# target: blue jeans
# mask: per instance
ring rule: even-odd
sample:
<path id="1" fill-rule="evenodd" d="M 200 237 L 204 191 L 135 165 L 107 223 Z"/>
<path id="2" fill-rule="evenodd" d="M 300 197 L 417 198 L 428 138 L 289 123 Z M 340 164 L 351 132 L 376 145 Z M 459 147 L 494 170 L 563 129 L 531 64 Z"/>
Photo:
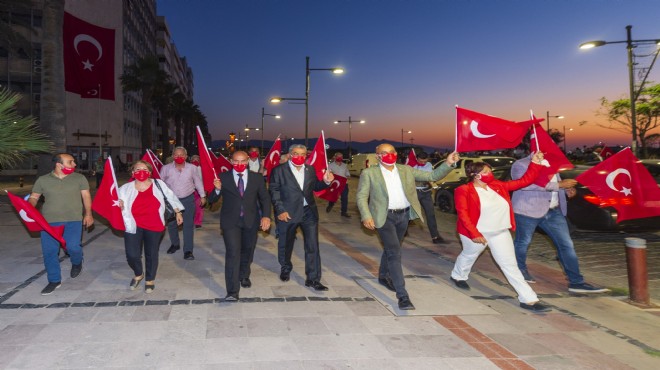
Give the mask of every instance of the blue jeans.
<path id="1" fill-rule="evenodd" d="M 401 247 L 403 239 L 409 223 L 409 212 L 393 213 L 388 211 L 386 222 L 382 227 L 376 229 L 377 232 L 383 245 L 383 252 L 380 264 L 378 277 L 381 279 L 389 277 L 391 279 L 396 291 L 396 298 L 408 297 L 408 294 L 405 288 L 405 282 L 401 260 Z"/>
<path id="2" fill-rule="evenodd" d="M 580 272 L 578 261 L 565 217 L 558 208 L 548 210 L 545 216 L 538 218 L 529 217 L 514 213 L 516 226 L 514 245 L 517 263 L 519 268 L 523 273 L 527 272 L 526 260 L 528 247 L 531 241 L 534 232 L 537 226 L 541 228 L 551 239 L 557 250 L 559 261 L 563 268 L 568 278 L 570 284 L 579 284 L 584 283 L 584 279 Z"/>
<path id="3" fill-rule="evenodd" d="M 41 231 L 41 242 L 44 265 L 47 273 L 47 278 L 49 282 L 61 282 L 61 270 L 59 260 L 59 255 L 60 243 L 51 236 L 46 231 Z M 48 223 L 52 226 L 57 226 L 64 225 L 64 230 L 63 237 L 66 242 L 66 247 L 70 256 L 70 260 L 73 265 L 80 265 L 83 261 L 83 255 L 81 242 L 82 232 L 82 221 L 70 221 L 68 222 L 60 222 Z"/>

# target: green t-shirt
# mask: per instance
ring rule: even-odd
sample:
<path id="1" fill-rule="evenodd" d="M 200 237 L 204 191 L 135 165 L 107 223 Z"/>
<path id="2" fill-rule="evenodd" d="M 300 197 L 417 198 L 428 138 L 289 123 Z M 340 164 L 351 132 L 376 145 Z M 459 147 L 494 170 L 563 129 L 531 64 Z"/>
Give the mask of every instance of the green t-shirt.
<path id="1" fill-rule="evenodd" d="M 39 177 L 33 186 L 33 192 L 44 195 L 44 203 L 42 209 L 42 214 L 49 223 L 55 222 L 82 221 L 83 213 L 83 207 L 81 195 L 81 190 L 89 190 L 89 184 L 86 178 L 82 175 L 75 172 L 61 179 L 52 172 Z"/>

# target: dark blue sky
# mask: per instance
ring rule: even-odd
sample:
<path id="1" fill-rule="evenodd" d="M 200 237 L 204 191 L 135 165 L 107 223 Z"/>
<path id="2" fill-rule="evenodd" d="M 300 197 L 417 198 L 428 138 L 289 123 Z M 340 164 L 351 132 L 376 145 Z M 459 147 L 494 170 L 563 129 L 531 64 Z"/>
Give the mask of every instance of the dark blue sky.
<path id="1" fill-rule="evenodd" d="M 404 136 L 407 143 L 412 136 L 417 144 L 439 147 L 454 147 L 454 105 L 513 120 L 527 120 L 530 108 L 540 117 L 545 117 L 546 111 L 567 117 L 563 120 L 551 119 L 551 127 L 568 130 L 568 147 L 605 141 L 609 144 L 630 144 L 630 135 L 597 127 L 607 122 L 596 114 L 601 96 L 614 99 L 626 96 L 628 89 L 625 45 L 608 45 L 588 51 L 578 50 L 580 42 L 597 39 L 616 41 L 626 39 L 625 25 L 633 25 L 633 39 L 660 38 L 660 1 L 652 0 L 332 0 L 157 0 L 158 14 L 165 16 L 180 54 L 187 57 L 195 76 L 195 101 L 207 115 L 213 139 L 225 138 L 228 132 L 261 125 L 261 106 L 284 117 L 278 121 L 266 118 L 265 137 L 272 140 L 278 133 L 297 138 L 304 136 L 304 105 L 283 104 L 273 105 L 267 101 L 273 96 L 303 98 L 305 90 L 305 56 L 310 56 L 312 68 L 344 67 L 347 73 L 339 76 L 323 71 L 312 71 L 310 95 L 310 138 L 318 137 L 322 128 L 328 137 L 348 140 L 348 127 L 331 124 L 336 119 L 366 119 L 365 126 L 353 125 L 353 140 L 389 139 L 395 142 L 401 141 L 401 129 L 413 130 Z M 660 82 L 656 67 L 649 79 Z"/>

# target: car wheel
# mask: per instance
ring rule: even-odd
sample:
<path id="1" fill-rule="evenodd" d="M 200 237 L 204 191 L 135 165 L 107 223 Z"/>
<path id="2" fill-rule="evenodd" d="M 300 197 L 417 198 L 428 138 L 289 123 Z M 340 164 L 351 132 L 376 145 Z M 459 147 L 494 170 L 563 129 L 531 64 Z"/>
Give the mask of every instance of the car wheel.
<path id="1" fill-rule="evenodd" d="M 436 204 L 440 211 L 447 213 L 455 213 L 454 201 L 453 197 L 451 193 L 445 190 L 442 190 L 437 192 L 436 199 Z"/>

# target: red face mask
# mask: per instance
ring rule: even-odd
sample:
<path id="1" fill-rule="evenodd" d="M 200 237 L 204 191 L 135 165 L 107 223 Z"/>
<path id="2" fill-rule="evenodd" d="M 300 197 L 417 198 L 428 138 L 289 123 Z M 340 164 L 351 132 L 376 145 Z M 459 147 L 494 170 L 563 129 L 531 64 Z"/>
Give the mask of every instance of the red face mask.
<path id="1" fill-rule="evenodd" d="M 191 163 L 194 165 L 199 167 L 200 166 L 200 162 L 198 161 L 192 161 Z"/>
<path id="2" fill-rule="evenodd" d="M 150 176 L 150 172 L 145 170 L 140 170 L 133 173 L 133 177 L 138 181 L 142 181 L 140 182 L 147 180 Z"/>
<path id="3" fill-rule="evenodd" d="M 68 175 L 72 174 L 75 170 L 75 168 L 71 168 L 63 167 L 62 170 L 61 170 L 64 175 Z"/>
<path id="4" fill-rule="evenodd" d="M 246 170 L 247 166 L 246 164 L 234 164 L 233 167 L 234 170 L 239 173 L 243 173 Z"/>
<path id="5" fill-rule="evenodd" d="M 250 152 L 249 155 L 250 158 L 255 159 L 259 157 L 259 153 L 257 152 Z"/>
<path id="6" fill-rule="evenodd" d="M 488 184 L 495 180 L 495 178 L 492 172 L 490 172 L 486 174 L 480 174 L 480 176 L 479 180 L 487 184 Z"/>
<path id="7" fill-rule="evenodd" d="M 339 164 L 343 163 L 343 158 L 341 157 L 337 157 L 339 158 L 335 158 L 335 162 Z"/>
<path id="8" fill-rule="evenodd" d="M 386 165 L 390 166 L 395 164 L 397 160 L 397 154 L 395 153 L 386 153 L 388 154 L 381 155 L 380 159 L 383 164 Z"/>
<path id="9" fill-rule="evenodd" d="M 178 164 L 183 164 L 185 162 L 185 158 L 183 157 L 175 157 L 174 160 L 175 163 Z"/>
<path id="10" fill-rule="evenodd" d="M 304 156 L 294 156 L 296 157 L 291 157 L 291 162 L 296 166 L 302 166 L 304 163 L 306 159 Z"/>

